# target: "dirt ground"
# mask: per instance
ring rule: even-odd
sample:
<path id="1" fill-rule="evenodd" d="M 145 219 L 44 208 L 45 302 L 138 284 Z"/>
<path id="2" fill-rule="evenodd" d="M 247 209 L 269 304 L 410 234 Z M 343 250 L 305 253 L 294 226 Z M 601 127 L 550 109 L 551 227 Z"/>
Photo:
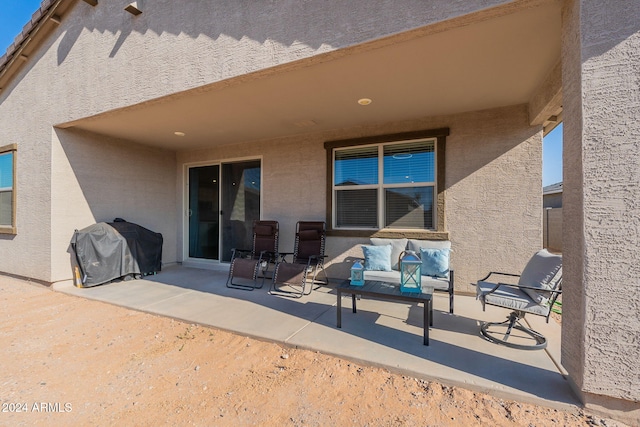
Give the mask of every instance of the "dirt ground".
<path id="1" fill-rule="evenodd" d="M 623 426 L 578 410 L 572 413 L 496 398 L 489 395 L 391 373 L 383 369 L 361 365 L 315 352 L 285 347 L 222 331 L 57 293 L 45 287 L 0 275 L 1 329 L 0 425 L 79 425 L 129 425 L 148 426 L 165 425 L 366 426 Z"/>

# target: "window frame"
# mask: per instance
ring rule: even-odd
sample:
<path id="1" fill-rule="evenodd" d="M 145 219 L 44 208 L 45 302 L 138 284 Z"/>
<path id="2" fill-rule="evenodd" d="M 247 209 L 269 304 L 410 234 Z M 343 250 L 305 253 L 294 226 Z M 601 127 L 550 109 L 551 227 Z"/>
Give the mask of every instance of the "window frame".
<path id="1" fill-rule="evenodd" d="M 449 134 L 449 128 L 434 129 L 383 135 L 351 139 L 329 141 L 325 142 L 327 171 L 326 190 L 326 202 L 327 234 L 331 236 L 358 237 L 387 237 L 391 238 L 404 237 L 428 239 L 449 239 L 448 233 L 445 229 L 445 168 L 446 138 Z M 435 176 L 434 229 L 400 229 L 388 228 L 366 229 L 355 229 L 334 228 L 334 153 L 336 149 L 354 148 L 358 146 L 371 145 L 382 145 L 392 143 L 400 143 L 425 139 L 435 139 Z M 380 183 L 375 186 L 385 188 L 384 183 Z M 378 200 L 378 206 L 384 201 Z"/>
<path id="2" fill-rule="evenodd" d="M 0 234 L 17 234 L 16 219 L 16 204 L 17 196 L 16 198 L 17 188 L 16 182 L 17 172 L 16 174 L 17 166 L 17 144 L 8 144 L 10 145 L 0 146 L 0 155 L 8 153 L 12 153 L 12 175 L 13 173 L 12 182 L 12 195 L 11 199 L 12 209 L 11 225 L 4 225 L 0 224 Z"/>

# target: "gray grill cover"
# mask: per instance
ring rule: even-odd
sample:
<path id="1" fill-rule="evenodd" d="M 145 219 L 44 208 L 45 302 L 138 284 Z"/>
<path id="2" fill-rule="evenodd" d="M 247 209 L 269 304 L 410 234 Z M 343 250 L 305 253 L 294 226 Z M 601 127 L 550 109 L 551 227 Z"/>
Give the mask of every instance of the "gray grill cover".
<path id="1" fill-rule="evenodd" d="M 123 220 L 116 220 L 111 223 L 100 222 L 75 232 L 71 242 L 71 247 L 75 254 L 80 269 L 83 286 L 88 287 L 106 283 L 116 279 L 137 278 L 160 271 L 161 267 L 163 237 L 160 233 L 156 233 L 136 224 L 127 222 Z"/>

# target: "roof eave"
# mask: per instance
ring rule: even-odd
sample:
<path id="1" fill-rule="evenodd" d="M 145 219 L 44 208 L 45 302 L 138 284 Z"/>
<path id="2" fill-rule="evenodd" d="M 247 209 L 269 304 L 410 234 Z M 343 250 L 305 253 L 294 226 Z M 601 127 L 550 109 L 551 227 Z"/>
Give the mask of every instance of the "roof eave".
<path id="1" fill-rule="evenodd" d="M 61 11 L 66 11 L 76 0 L 43 0 L 38 8 L 32 15 L 31 19 L 24 25 L 22 30 L 16 37 L 5 53 L 0 58 L 0 91 L 5 87 L 9 81 L 18 71 L 29 56 L 25 54 L 25 50 L 35 47 L 36 43 L 41 43 L 48 35 L 61 21 Z M 49 27 L 47 31 L 43 31 L 48 22 L 52 22 L 54 26 Z"/>

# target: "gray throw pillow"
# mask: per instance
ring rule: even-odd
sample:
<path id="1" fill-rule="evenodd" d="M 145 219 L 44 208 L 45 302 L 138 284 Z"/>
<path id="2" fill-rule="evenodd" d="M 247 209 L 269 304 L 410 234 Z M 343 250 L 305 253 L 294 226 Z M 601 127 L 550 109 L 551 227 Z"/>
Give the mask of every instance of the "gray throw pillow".
<path id="1" fill-rule="evenodd" d="M 545 249 L 537 252 L 529 261 L 522 272 L 518 284 L 524 286 L 528 286 L 540 289 L 540 291 L 529 289 L 523 289 L 533 300 L 542 305 L 547 304 L 551 293 L 543 291 L 555 289 L 562 276 L 562 256 L 550 253 Z"/>

